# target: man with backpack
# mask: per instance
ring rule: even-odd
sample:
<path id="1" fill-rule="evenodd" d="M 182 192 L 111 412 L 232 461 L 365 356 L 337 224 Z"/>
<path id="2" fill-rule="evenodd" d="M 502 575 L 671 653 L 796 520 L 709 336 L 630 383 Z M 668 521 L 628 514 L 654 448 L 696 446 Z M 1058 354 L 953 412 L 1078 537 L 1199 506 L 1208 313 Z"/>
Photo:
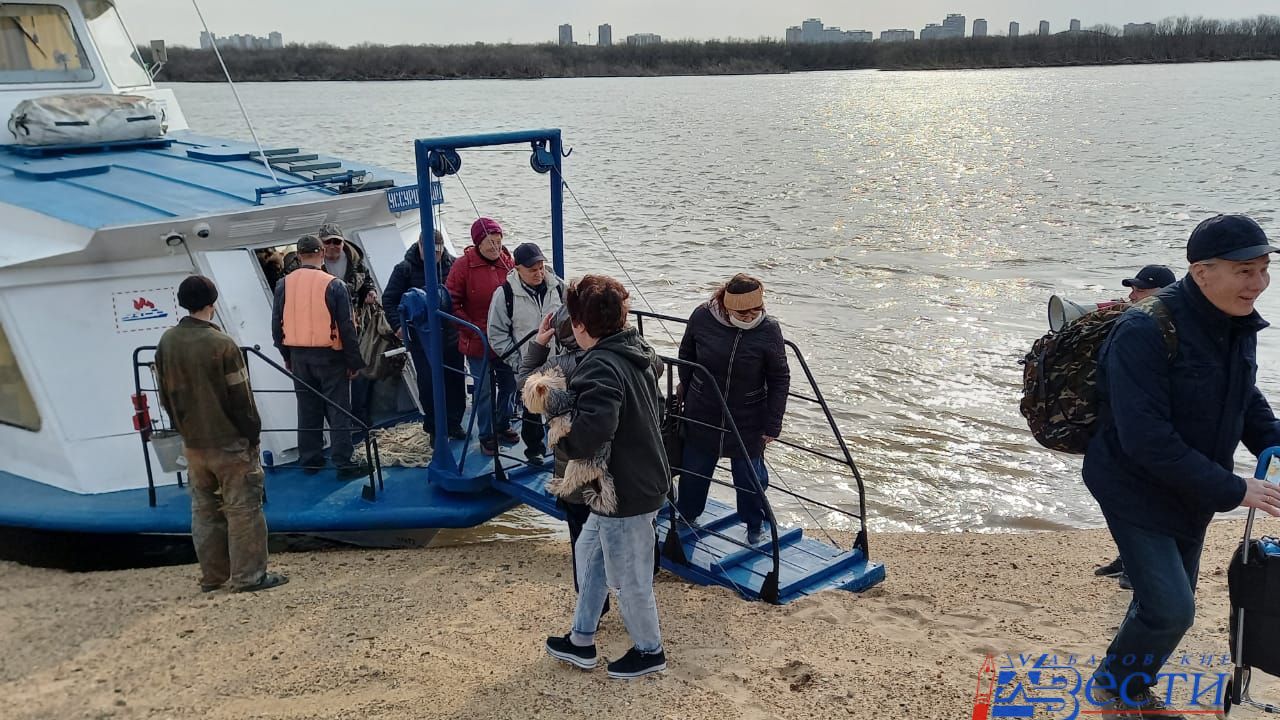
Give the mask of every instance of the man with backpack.
<path id="1" fill-rule="evenodd" d="M 1161 265 L 1146 265 L 1133 277 L 1122 280 L 1122 285 L 1131 289 L 1127 301 L 1135 303 L 1152 296 L 1176 281 L 1175 275 L 1168 267 Z M 1096 569 L 1094 574 L 1101 577 L 1117 577 L 1120 588 L 1128 590 L 1132 587 L 1125 572 L 1122 559 L 1117 555 L 1113 561 Z"/>
<path id="2" fill-rule="evenodd" d="M 504 283 L 495 290 L 489 309 L 487 331 L 490 344 L 494 351 L 512 371 L 520 371 L 521 356 L 533 336 L 537 334 L 544 318 L 563 304 L 564 284 L 546 265 L 546 259 L 537 245 L 530 242 L 517 246 L 513 253 L 515 267 L 509 273 Z M 526 459 L 535 466 L 544 464 L 546 450 L 541 416 L 526 409 L 521 414 L 521 437 L 526 447 Z"/>
<path id="3" fill-rule="evenodd" d="M 1213 514 L 1247 506 L 1280 517 L 1280 491 L 1273 485 L 1234 474 L 1233 452 L 1242 441 L 1255 455 L 1280 442 L 1280 425 L 1256 385 L 1256 332 L 1268 326 L 1253 306 L 1268 284 L 1270 253 L 1277 252 L 1256 222 L 1242 215 L 1218 215 L 1199 224 L 1187 242 L 1188 275 L 1151 299 L 1131 308 L 1113 322 L 1097 357 L 1098 416 L 1084 456 L 1083 475 L 1086 485 L 1098 501 L 1134 589 L 1129 609 L 1088 687 L 1106 718 L 1152 717 L 1177 718 L 1153 689 L 1165 658 L 1173 652 L 1195 619 L 1194 593 L 1205 532 Z"/>

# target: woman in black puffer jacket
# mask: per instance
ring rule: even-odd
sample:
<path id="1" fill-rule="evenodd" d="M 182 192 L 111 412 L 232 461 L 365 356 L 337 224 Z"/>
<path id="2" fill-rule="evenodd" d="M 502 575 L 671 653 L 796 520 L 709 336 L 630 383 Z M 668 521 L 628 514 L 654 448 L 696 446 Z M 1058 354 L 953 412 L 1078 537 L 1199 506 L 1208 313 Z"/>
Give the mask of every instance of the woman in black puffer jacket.
<path id="1" fill-rule="evenodd" d="M 691 315 L 679 351 L 680 359 L 704 366 L 716 382 L 745 446 L 745 457 L 734 435 L 715 429 L 729 427 L 714 389 L 709 387 L 706 375 L 686 366 L 679 367 L 686 431 L 677 506 L 683 520 L 691 523 L 704 511 L 712 476 L 720 457 L 730 458 L 733 481 L 737 491 L 737 510 L 747 527 L 747 541 L 752 544 L 763 541 L 764 501 L 752 484 L 749 471 L 753 469 L 762 489 L 768 485 L 768 474 L 763 459 L 764 447 L 779 436 L 786 408 L 790 379 L 785 345 L 779 322 L 765 314 L 763 282 L 741 272 L 719 288 L 709 301 L 699 306 Z"/>

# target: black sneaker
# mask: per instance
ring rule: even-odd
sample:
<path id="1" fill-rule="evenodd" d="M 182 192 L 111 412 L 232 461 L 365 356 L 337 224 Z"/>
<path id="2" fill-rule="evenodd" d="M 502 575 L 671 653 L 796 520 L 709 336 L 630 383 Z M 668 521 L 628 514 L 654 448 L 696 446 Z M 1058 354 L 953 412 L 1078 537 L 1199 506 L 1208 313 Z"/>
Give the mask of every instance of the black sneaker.
<path id="1" fill-rule="evenodd" d="M 1124 590 L 1132 590 L 1132 586 L 1127 573 L 1121 573 L 1117 578 L 1119 587 Z"/>
<path id="2" fill-rule="evenodd" d="M 546 462 L 545 456 L 540 453 L 535 454 L 527 454 L 526 459 L 531 466 L 542 467 Z"/>
<path id="3" fill-rule="evenodd" d="M 466 432 L 461 425 L 456 425 L 448 429 L 448 436 L 450 439 L 461 440 L 466 438 L 467 436 Z"/>
<path id="4" fill-rule="evenodd" d="M 265 572 L 261 579 L 255 584 L 238 588 L 234 591 L 239 592 L 255 592 L 272 588 L 288 583 L 288 577 L 280 573 L 272 572 Z"/>
<path id="5" fill-rule="evenodd" d="M 1116 577 L 1124 573 L 1124 565 L 1121 557 L 1116 557 L 1113 561 L 1100 567 L 1096 568 L 1094 572 L 1095 576 L 1104 577 Z"/>
<path id="6" fill-rule="evenodd" d="M 338 467 L 336 473 L 337 480 L 345 481 L 361 477 L 367 477 L 371 472 L 371 468 L 369 464 L 363 460 L 360 462 Z"/>
<path id="7" fill-rule="evenodd" d="M 491 457 L 496 456 L 498 452 L 498 442 L 492 438 L 487 439 L 482 439 L 479 441 L 481 452 L 485 455 Z"/>
<path id="8" fill-rule="evenodd" d="M 509 429 L 500 433 L 499 437 L 502 444 L 509 445 L 514 445 L 520 441 L 520 434 L 514 430 Z"/>
<path id="9" fill-rule="evenodd" d="M 627 679 L 640 677 L 649 674 L 666 670 L 667 666 L 664 653 L 661 649 L 655 653 L 644 653 L 633 647 L 621 658 L 608 664 L 607 668 L 609 677 L 619 679 Z"/>
<path id="10" fill-rule="evenodd" d="M 1102 720 L 1132 720 L 1138 718 L 1155 718 L 1159 720 L 1186 720 L 1185 716 L 1169 709 L 1163 701 L 1148 690 L 1144 690 L 1131 697 L 1133 704 L 1127 703 L 1119 696 L 1113 698 L 1110 704 L 1102 708 Z"/>
<path id="11" fill-rule="evenodd" d="M 548 654 L 553 658 L 567 662 L 583 670 L 592 670 L 597 664 L 597 652 L 594 644 L 585 647 L 574 645 L 570 639 L 570 633 L 560 637 L 552 636 L 547 638 L 545 647 Z"/>
<path id="12" fill-rule="evenodd" d="M 755 529 L 748 528 L 746 538 L 747 544 L 754 546 L 763 543 L 766 537 L 764 527 L 754 528 Z"/>

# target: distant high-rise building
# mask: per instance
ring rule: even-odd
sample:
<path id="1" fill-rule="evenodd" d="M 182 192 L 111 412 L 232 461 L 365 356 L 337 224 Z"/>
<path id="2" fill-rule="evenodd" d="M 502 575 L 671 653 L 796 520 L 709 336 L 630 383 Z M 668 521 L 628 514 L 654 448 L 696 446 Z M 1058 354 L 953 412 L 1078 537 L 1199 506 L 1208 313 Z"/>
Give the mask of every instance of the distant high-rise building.
<path id="1" fill-rule="evenodd" d="M 627 36 L 626 41 L 628 45 L 637 46 L 643 46 L 647 45 L 658 44 L 662 42 L 661 36 L 653 33 L 640 33 Z"/>
<path id="2" fill-rule="evenodd" d="M 948 14 L 942 24 L 946 37 L 961 38 L 965 37 L 966 17 L 961 14 Z"/>
<path id="3" fill-rule="evenodd" d="M 1008 35 L 1010 37 L 1018 37 L 1020 32 L 1020 27 L 1019 23 L 1015 21 L 1011 21 L 1009 24 Z"/>
<path id="4" fill-rule="evenodd" d="M 817 18 L 809 18 L 802 22 L 801 26 L 802 30 L 801 42 L 806 43 L 818 43 L 822 41 L 823 24 L 821 20 Z"/>
<path id="5" fill-rule="evenodd" d="M 559 26 L 558 31 L 558 44 L 561 46 L 570 46 L 574 44 L 572 26 L 566 23 Z"/>
<path id="6" fill-rule="evenodd" d="M 929 23 L 921 30 L 919 36 L 920 40 L 935 40 L 947 37 L 947 31 L 940 25 L 936 23 Z"/>
<path id="7" fill-rule="evenodd" d="M 1081 29 L 1081 20 L 1072 18 L 1069 23 L 1069 30 L 1072 32 L 1079 32 Z"/>
<path id="8" fill-rule="evenodd" d="M 251 50 L 282 49 L 284 45 L 282 34 L 276 31 L 272 32 L 266 37 L 238 33 L 222 36 L 214 36 L 204 30 L 200 36 L 200 47 L 205 50 L 212 49 L 216 43 L 218 49 Z"/>
<path id="9" fill-rule="evenodd" d="M 1125 23 L 1122 33 L 1126 36 L 1133 36 L 1150 35 L 1155 34 L 1157 27 L 1154 23 L 1147 22 L 1145 23 Z"/>
<path id="10" fill-rule="evenodd" d="M 880 32 L 880 42 L 898 42 L 911 41 L 915 39 L 915 31 L 907 29 L 891 29 Z"/>
<path id="11" fill-rule="evenodd" d="M 1039 29 L 1038 34 L 1042 36 L 1046 36 L 1050 34 L 1050 23 L 1046 20 L 1042 20 L 1039 24 Z"/>
<path id="12" fill-rule="evenodd" d="M 976 38 L 981 37 L 986 37 L 988 33 L 987 20 L 980 18 L 973 21 L 972 36 Z"/>
<path id="13" fill-rule="evenodd" d="M 871 32 L 863 30 L 846 31 L 837 26 L 824 26 L 821 20 L 817 18 L 808 18 L 799 26 L 793 26 L 786 29 L 786 43 L 811 44 L 853 42 L 870 42 L 875 38 Z"/>
<path id="14" fill-rule="evenodd" d="M 610 47 L 612 44 L 612 29 L 609 23 L 598 25 L 598 30 L 597 45 L 601 47 Z"/>
<path id="15" fill-rule="evenodd" d="M 1126 23 L 1123 28 L 1123 35 L 1127 37 L 1131 36 L 1148 35 L 1154 34 L 1156 30 L 1155 23 Z"/>

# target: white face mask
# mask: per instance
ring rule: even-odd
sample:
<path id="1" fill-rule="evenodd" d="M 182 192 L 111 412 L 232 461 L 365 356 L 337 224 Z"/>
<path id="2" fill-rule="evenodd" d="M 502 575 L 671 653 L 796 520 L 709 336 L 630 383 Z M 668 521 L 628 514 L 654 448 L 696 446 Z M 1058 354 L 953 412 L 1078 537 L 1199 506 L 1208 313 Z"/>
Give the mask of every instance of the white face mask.
<path id="1" fill-rule="evenodd" d="M 741 320 L 729 312 L 729 320 L 732 325 L 743 330 L 750 330 L 755 328 L 762 322 L 766 314 L 763 310 L 757 317 L 750 321 Z"/>

